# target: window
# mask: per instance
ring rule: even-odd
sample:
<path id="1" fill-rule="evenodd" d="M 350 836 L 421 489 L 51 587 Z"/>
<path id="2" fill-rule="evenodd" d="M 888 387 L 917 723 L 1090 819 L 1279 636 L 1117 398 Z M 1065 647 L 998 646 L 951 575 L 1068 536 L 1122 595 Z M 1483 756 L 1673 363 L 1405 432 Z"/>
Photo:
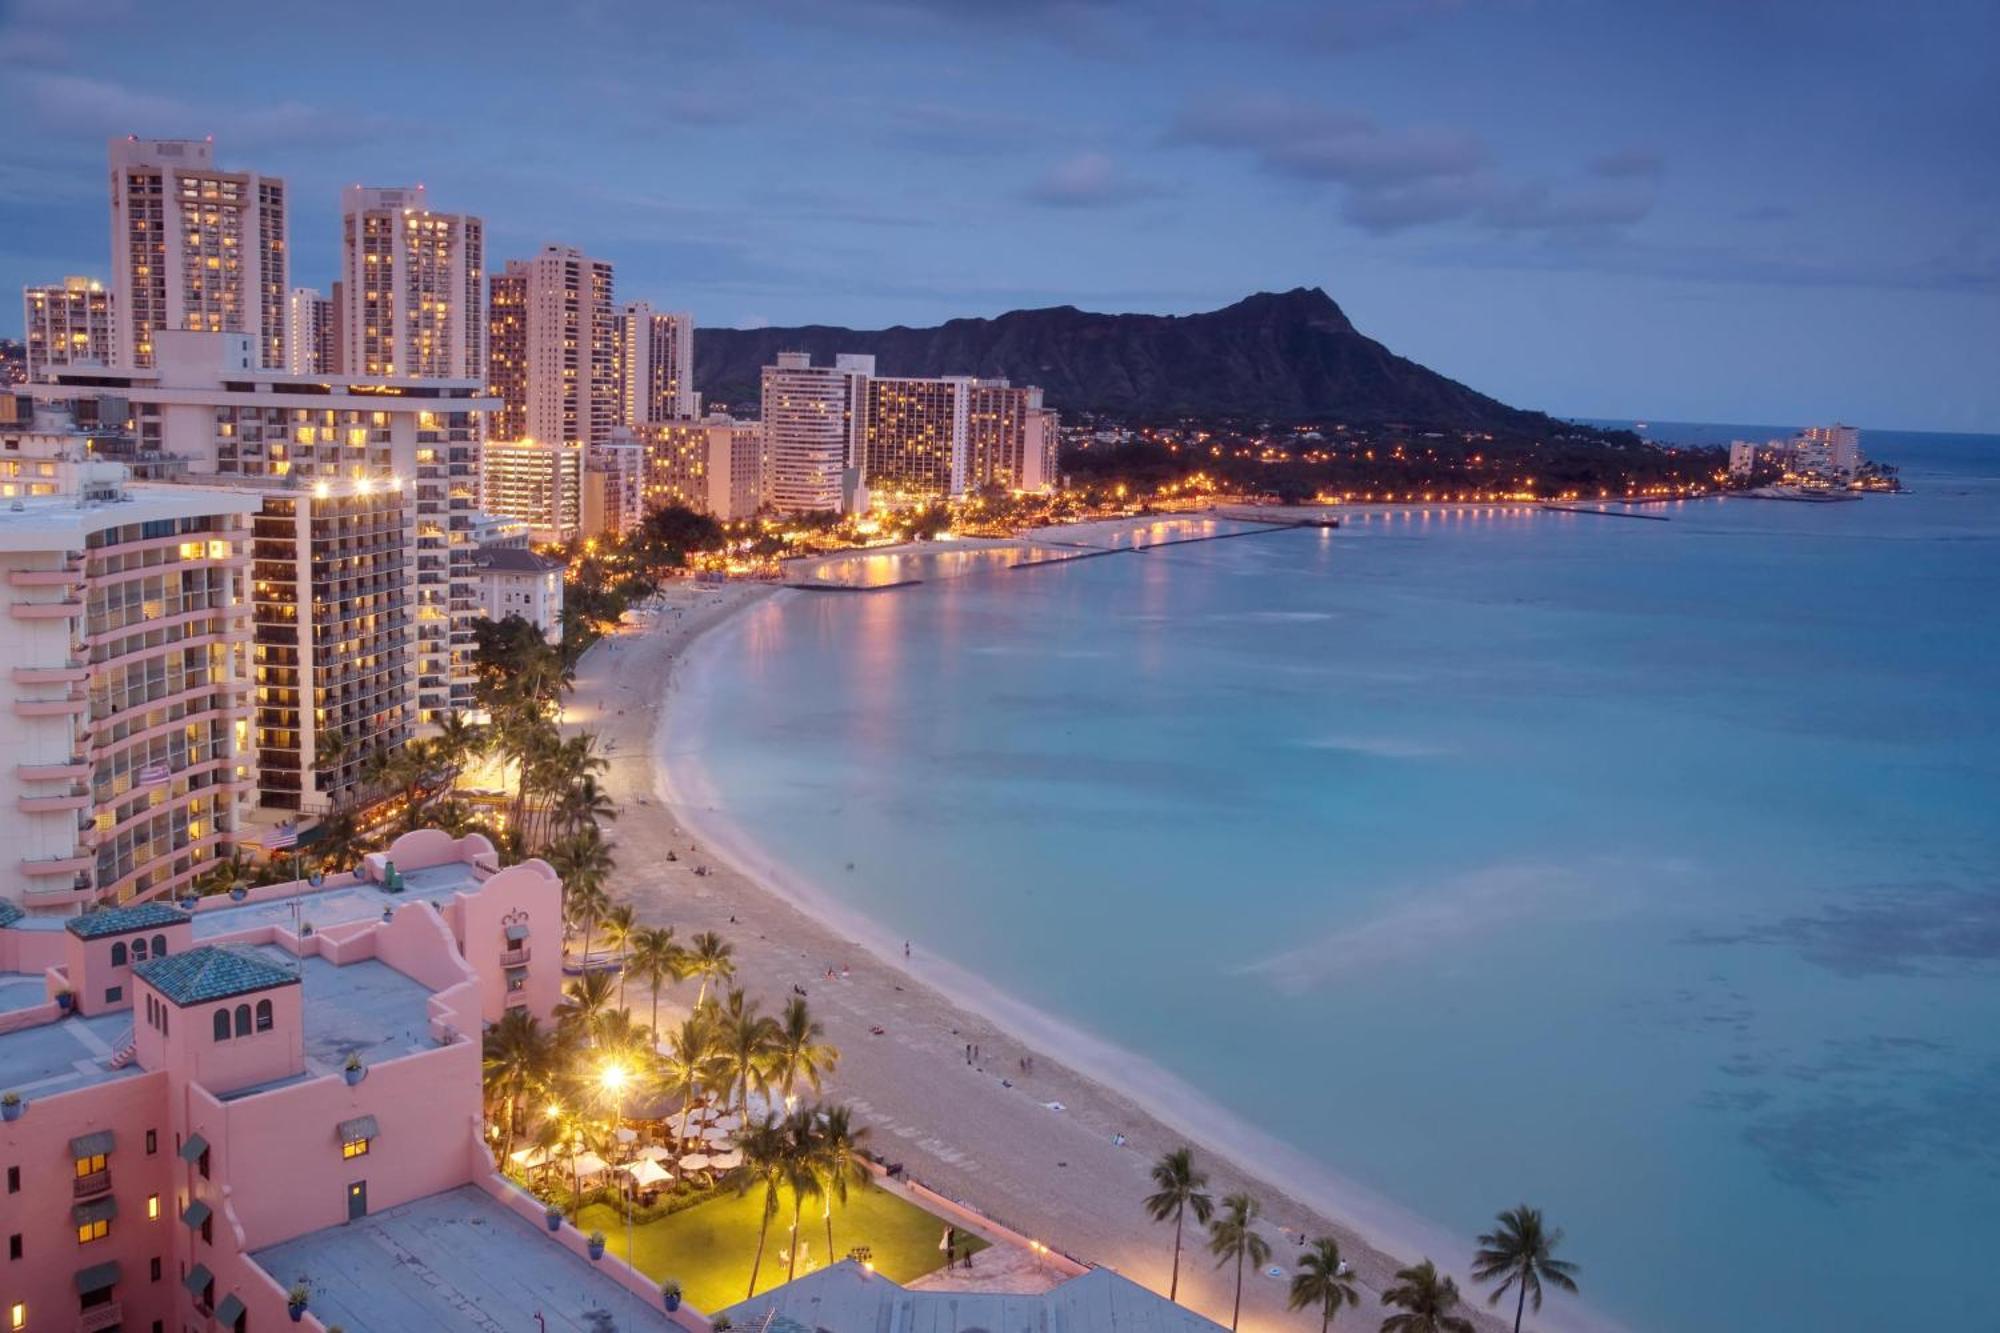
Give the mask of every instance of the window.
<path id="1" fill-rule="evenodd" d="M 105 1170 L 107 1166 L 107 1156 L 100 1153 L 75 1159 L 75 1173 L 79 1179 Z"/>
<path id="2" fill-rule="evenodd" d="M 237 1005 L 234 1012 L 234 1025 L 235 1035 L 239 1037 L 250 1035 L 252 1028 L 251 1007 L 246 1003 Z"/>
<path id="3" fill-rule="evenodd" d="M 158 1148 L 158 1139 L 157 1130 L 148 1128 L 145 1132 L 145 1155 L 150 1156 L 156 1155 Z"/>
<path id="4" fill-rule="evenodd" d="M 13 1233 L 9 1239 L 9 1260 L 20 1260 L 23 1256 L 23 1237 L 21 1233 Z"/>
<path id="5" fill-rule="evenodd" d="M 162 1259 L 156 1256 L 150 1260 L 149 1269 L 149 1280 L 156 1282 L 161 1280 L 163 1271 Z"/>
<path id="6" fill-rule="evenodd" d="M 130 956 L 133 962 L 145 961 L 148 957 L 148 946 L 145 937 L 139 937 L 132 942 Z M 122 950 L 122 946 L 114 944 L 114 960 Z"/>
<path id="7" fill-rule="evenodd" d="M 342 1154 L 344 1159 L 351 1159 L 366 1155 L 369 1151 L 371 1140 L 366 1138 L 342 1142 Z"/>
<path id="8" fill-rule="evenodd" d="M 167 944 L 163 934 L 156 934 L 152 939 L 152 953 L 154 958 L 166 957 L 168 951 Z"/>
<path id="9" fill-rule="evenodd" d="M 109 1232 L 109 1218 L 99 1218 L 79 1224 L 77 1228 L 78 1244 L 87 1244 L 107 1237 Z"/>
<path id="10" fill-rule="evenodd" d="M 217 1008 L 214 1014 L 213 1025 L 213 1032 L 214 1040 L 218 1042 L 229 1040 L 230 1035 L 230 1019 L 227 1007 Z"/>
<path id="11" fill-rule="evenodd" d="M 122 985 L 105 988 L 105 1001 L 106 1005 L 116 1004 L 122 1001 Z"/>
<path id="12" fill-rule="evenodd" d="M 128 954 L 127 945 L 122 941 L 116 941 L 111 947 L 110 955 L 112 965 L 121 967 L 128 965 Z"/>
<path id="13" fill-rule="evenodd" d="M 15 1302 L 9 1307 L 8 1320 L 8 1330 L 17 1331 L 27 1328 L 27 1307 L 25 1302 Z"/>
<path id="14" fill-rule="evenodd" d="M 20 1192 L 21 1185 L 20 1168 L 16 1166 L 8 1166 L 7 1171 L 7 1193 L 12 1194 Z"/>
<path id="15" fill-rule="evenodd" d="M 272 1030 L 274 1022 L 273 1003 L 268 999 L 258 1001 L 255 1011 L 255 1029 L 260 1032 Z"/>
<path id="16" fill-rule="evenodd" d="M 147 1204 L 147 1220 L 157 1220 L 160 1215 L 160 1196 L 156 1194 L 148 1195 Z"/>

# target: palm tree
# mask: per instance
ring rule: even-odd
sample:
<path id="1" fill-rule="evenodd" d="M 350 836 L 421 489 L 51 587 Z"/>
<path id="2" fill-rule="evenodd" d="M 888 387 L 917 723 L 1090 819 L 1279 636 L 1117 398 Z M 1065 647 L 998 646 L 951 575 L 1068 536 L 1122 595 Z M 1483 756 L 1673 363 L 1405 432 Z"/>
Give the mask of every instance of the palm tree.
<path id="1" fill-rule="evenodd" d="M 770 1220 L 777 1214 L 780 1192 L 786 1181 L 790 1148 L 787 1134 L 774 1115 L 767 1115 L 761 1123 L 747 1126 L 738 1137 L 738 1147 L 743 1156 L 743 1163 L 736 1173 L 738 1194 L 744 1194 L 761 1184 L 765 1191 L 757 1246 L 746 1299 L 754 1296 Z"/>
<path id="2" fill-rule="evenodd" d="M 787 1259 L 787 1282 L 794 1279 L 800 1246 L 799 1237 L 803 1198 L 820 1193 L 823 1176 L 822 1157 L 825 1149 L 819 1134 L 820 1124 L 816 1109 L 801 1109 L 788 1117 L 785 1123 L 785 1133 L 787 1141 L 786 1182 L 792 1194 L 794 1205 Z"/>
<path id="3" fill-rule="evenodd" d="M 1438 1274 L 1432 1261 L 1427 1259 L 1418 1265 L 1399 1270 L 1395 1275 L 1397 1284 L 1381 1293 L 1382 1304 L 1404 1312 L 1384 1317 L 1380 1333 L 1475 1333 L 1473 1321 L 1452 1313 L 1459 1303 L 1459 1294 L 1453 1279 Z"/>
<path id="4" fill-rule="evenodd" d="M 1295 1310 L 1318 1307 L 1322 1314 L 1322 1333 L 1326 1333 L 1343 1304 L 1358 1305 L 1360 1298 L 1334 1238 L 1322 1237 L 1314 1240 L 1298 1261 L 1298 1270 L 1292 1278 L 1289 1293 L 1289 1308 Z"/>
<path id="5" fill-rule="evenodd" d="M 1145 1199 L 1145 1207 L 1154 1222 L 1163 1222 L 1171 1217 L 1175 1224 L 1174 1255 L 1169 1300 L 1177 1300 L 1178 1270 L 1182 1247 L 1183 1226 L 1186 1213 L 1192 1211 L 1198 1223 L 1205 1226 L 1210 1220 L 1213 1209 L 1213 1198 L 1205 1192 L 1208 1176 L 1194 1167 L 1190 1148 L 1182 1147 L 1164 1154 L 1152 1167 L 1151 1178 L 1159 1190 Z"/>
<path id="6" fill-rule="evenodd" d="M 843 1104 L 816 1109 L 820 1119 L 821 1183 L 827 1246 L 827 1264 L 833 1263 L 834 1252 L 832 1205 L 836 1200 L 845 1208 L 850 1187 L 865 1188 L 870 1178 L 865 1162 L 865 1153 L 869 1132 L 867 1128 L 853 1125 L 851 1109 Z"/>
<path id="7" fill-rule="evenodd" d="M 823 1078 L 833 1072 L 839 1061 L 839 1048 L 820 1040 L 824 1033 L 824 1025 L 812 1018 L 804 997 L 792 996 L 779 1020 L 771 1060 L 771 1070 L 783 1095 L 790 1100 L 797 1080 L 803 1079 L 816 1094 L 821 1090 Z"/>
<path id="8" fill-rule="evenodd" d="M 570 923 L 580 931 L 582 936 L 581 966 L 589 969 L 589 947 L 592 930 L 611 907 L 609 898 L 602 887 L 585 881 L 567 881 L 564 890 L 564 909 Z"/>
<path id="9" fill-rule="evenodd" d="M 626 976 L 626 952 L 636 925 L 635 911 L 628 902 L 608 907 L 601 915 L 599 923 L 604 929 L 606 947 L 618 953 L 618 1003 L 623 1007 Z"/>
<path id="10" fill-rule="evenodd" d="M 720 1052 L 733 1084 L 741 1088 L 740 1108 L 748 1117 L 748 1096 L 753 1082 L 767 1088 L 772 1058 L 781 1031 L 774 1019 L 759 1013 L 757 1005 L 739 989 L 731 991 L 717 1018 Z"/>
<path id="11" fill-rule="evenodd" d="M 629 942 L 629 954 L 625 970 L 647 985 L 651 996 L 650 1026 L 654 1029 L 657 1037 L 659 993 L 664 986 L 682 978 L 682 952 L 672 927 L 642 927 L 632 932 Z"/>
<path id="12" fill-rule="evenodd" d="M 687 1132 L 695 1095 L 703 1089 L 719 1086 L 726 1070 L 715 1046 L 712 1026 L 703 1015 L 698 1014 L 683 1021 L 669 1039 L 667 1052 L 661 1061 L 661 1075 L 664 1086 L 670 1091 L 681 1091 L 683 1098 L 679 1132 L 676 1137 L 676 1159 L 681 1155 L 679 1150 L 691 1136 Z"/>
<path id="13" fill-rule="evenodd" d="M 1219 1268 L 1233 1259 L 1236 1267 L 1235 1284 L 1235 1300 L 1230 1328 L 1235 1330 L 1239 1322 L 1243 1274 L 1246 1262 L 1260 1266 L 1269 1259 L 1271 1252 L 1269 1245 L 1253 1225 L 1261 1210 L 1258 1201 L 1246 1194 L 1238 1193 L 1226 1197 L 1222 1202 L 1222 1212 L 1211 1228 L 1209 1247 Z"/>
<path id="14" fill-rule="evenodd" d="M 726 980 L 734 976 L 733 947 L 714 932 L 704 932 L 694 936 L 686 967 L 688 975 L 702 977 L 696 1008 L 700 1008 L 705 1001 L 706 991 L 711 980 Z"/>
<path id="15" fill-rule="evenodd" d="M 1544 1281 L 1562 1291 L 1575 1293 L 1577 1265 L 1552 1257 L 1563 1238 L 1562 1228 L 1547 1229 L 1540 1210 L 1524 1204 L 1497 1214 L 1498 1229 L 1478 1237 L 1479 1247 L 1473 1259 L 1473 1277 L 1479 1282 L 1500 1281 L 1489 1297 L 1489 1304 L 1497 1304 L 1511 1288 L 1517 1288 L 1517 1307 L 1514 1323 L 1515 1333 L 1519 1332 L 1526 1304 L 1531 1296 L 1536 1312 L 1542 1310 Z"/>
<path id="16" fill-rule="evenodd" d="M 573 1034 L 581 1037 L 589 1044 L 594 1045 L 603 1016 L 613 1009 L 615 997 L 614 984 L 608 973 L 587 970 L 568 985 L 563 995 L 569 1006 L 563 1013 L 563 1021 Z"/>
<path id="17" fill-rule="evenodd" d="M 490 1096 L 497 1094 L 506 1108 L 502 1163 L 511 1155 L 521 1112 L 521 1102 L 530 1087 L 543 1078 L 549 1068 L 553 1044 L 531 1015 L 523 1009 L 509 1009 L 486 1033 L 483 1040 L 483 1077 Z"/>
<path id="18" fill-rule="evenodd" d="M 594 775 L 584 773 L 559 793 L 556 804 L 556 819 L 568 832 L 575 833 L 586 827 L 595 827 L 602 821 L 615 821 L 617 816 L 616 806 L 603 790 Z"/>

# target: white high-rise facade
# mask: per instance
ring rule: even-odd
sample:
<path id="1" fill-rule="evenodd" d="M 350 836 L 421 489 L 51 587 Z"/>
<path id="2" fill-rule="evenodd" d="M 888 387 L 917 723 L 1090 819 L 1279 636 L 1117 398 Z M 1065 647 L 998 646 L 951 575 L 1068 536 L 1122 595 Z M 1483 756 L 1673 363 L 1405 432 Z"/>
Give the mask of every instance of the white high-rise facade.
<path id="1" fill-rule="evenodd" d="M 298 287 L 292 289 L 288 300 L 289 344 L 289 372 L 296 374 L 319 374 L 331 372 L 337 363 L 331 352 L 334 325 L 333 303 L 314 288 Z"/>
<path id="2" fill-rule="evenodd" d="M 111 357 L 118 366 L 143 367 L 153 365 L 155 334 L 168 330 L 246 334 L 251 337 L 258 368 L 282 372 L 290 367 L 287 306 L 290 291 L 285 183 L 280 179 L 215 167 L 213 140 L 147 140 L 130 137 L 109 141 L 113 309 L 117 315 Z"/>
<path id="3" fill-rule="evenodd" d="M 590 258 L 574 248 L 550 245 L 530 260 L 510 260 L 493 281 L 495 363 L 489 381 L 503 403 L 495 439 L 525 439 L 575 446 L 606 443 L 624 416 L 619 397 L 618 336 L 611 263 Z"/>
<path id="4" fill-rule="evenodd" d="M 401 378 L 484 379 L 486 372 L 486 300 L 482 220 L 473 216 L 429 211 L 425 186 L 389 188 L 350 186 L 342 194 L 343 367 L 351 374 Z"/>
<path id="5" fill-rule="evenodd" d="M 699 401 L 693 385 L 692 369 L 694 320 L 690 312 L 657 312 L 646 302 L 626 304 L 619 318 L 619 344 L 623 424 L 634 427 L 653 421 L 695 418 L 699 413 Z"/>
<path id="6" fill-rule="evenodd" d="M 762 370 L 761 403 L 769 472 L 768 500 L 781 512 L 842 511 L 852 507 L 856 497 L 859 436 L 866 414 L 866 387 L 875 370 L 874 356 L 838 354 L 832 367 L 813 367 L 809 352 L 780 352 L 776 363 Z"/>
<path id="7" fill-rule="evenodd" d="M 28 378 L 40 378 L 49 368 L 83 364 L 109 365 L 112 354 L 114 308 L 110 292 L 97 280 L 80 276 L 66 276 L 61 283 L 25 287 L 22 295 Z"/>

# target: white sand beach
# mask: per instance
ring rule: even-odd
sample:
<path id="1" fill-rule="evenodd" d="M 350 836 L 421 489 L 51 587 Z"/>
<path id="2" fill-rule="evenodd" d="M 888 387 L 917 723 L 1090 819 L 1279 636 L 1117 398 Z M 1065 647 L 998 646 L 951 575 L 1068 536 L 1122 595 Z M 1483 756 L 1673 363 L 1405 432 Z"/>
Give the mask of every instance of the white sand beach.
<path id="1" fill-rule="evenodd" d="M 567 721 L 600 734 L 611 761 L 609 785 L 622 814 L 611 830 L 620 867 L 613 884 L 645 922 L 674 925 L 682 937 L 713 929 L 735 942 L 740 981 L 772 1008 L 800 985 L 844 1058 L 827 1093 L 854 1105 L 880 1152 L 926 1184 L 1043 1243 L 1166 1291 L 1172 1227 L 1148 1222 L 1141 1207 L 1151 1163 L 1167 1148 L 1193 1143 L 1216 1197 L 1244 1189 L 1260 1198 L 1278 1277 L 1252 1273 L 1245 1281 L 1244 1329 L 1299 1328 L 1315 1321 L 1285 1308 L 1286 1281 L 1303 1235 L 1336 1235 L 1364 1287 L 1364 1304 L 1340 1323 L 1372 1328 L 1381 1317 L 1376 1297 L 1398 1265 L 1428 1256 L 1461 1276 L 1471 1246 L 1350 1185 L 1310 1159 L 1231 1116 L 1155 1065 L 1074 1029 L 938 958 L 903 956 L 903 943 L 777 866 L 715 806 L 697 766 L 655 727 L 672 710 L 676 668 L 700 635 L 761 598 L 840 595 L 775 589 L 766 584 L 670 584 L 654 617 L 596 645 L 584 661 Z M 1230 1286 L 1192 1230 L 1180 1280 L 1182 1299 L 1223 1323 L 1229 1321 Z M 1538 1329 L 1611 1327 L 1567 1300 L 1533 1320 Z M 1470 1289 L 1466 1309 L 1485 1329 L 1505 1326 Z"/>

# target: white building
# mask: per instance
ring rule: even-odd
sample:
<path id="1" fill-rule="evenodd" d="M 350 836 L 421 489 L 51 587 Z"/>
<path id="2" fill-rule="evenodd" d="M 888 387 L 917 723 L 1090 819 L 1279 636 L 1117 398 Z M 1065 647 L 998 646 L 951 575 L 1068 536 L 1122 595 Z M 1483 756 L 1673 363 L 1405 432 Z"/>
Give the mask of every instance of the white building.
<path id="1" fill-rule="evenodd" d="M 515 614 L 538 628 L 547 642 L 556 643 L 561 639 L 564 564 L 529 550 L 504 547 L 484 549 L 476 557 L 480 574 L 484 615 L 495 622 Z"/>
<path id="2" fill-rule="evenodd" d="M 486 284 L 481 218 L 429 210 L 425 186 L 383 188 L 354 186 L 342 191 L 343 366 L 358 374 L 394 378 L 484 379 L 486 375 Z"/>
<path id="3" fill-rule="evenodd" d="M 585 454 L 582 488 L 581 530 L 584 536 L 621 536 L 636 529 L 644 517 L 645 451 L 629 430 L 620 427 L 606 444 L 590 446 Z"/>
<path id="4" fill-rule="evenodd" d="M 531 441 L 512 442 L 487 441 L 483 455 L 483 489 L 485 513 L 526 521 L 536 542 L 563 543 L 576 539 L 582 531 L 583 451 L 581 446 Z"/>
<path id="5" fill-rule="evenodd" d="M 492 362 L 489 380 L 504 406 L 488 438 L 543 441 L 572 445 L 603 443 L 624 417 L 619 395 L 618 332 L 613 300 L 613 268 L 608 262 L 592 259 L 573 248 L 549 245 L 531 260 L 512 260 L 492 280 L 490 331 Z"/>
<path id="6" fill-rule="evenodd" d="M 1864 460 L 1860 448 L 1860 432 L 1858 428 L 1840 424 L 1808 428 L 1800 432 L 1791 445 L 1792 469 L 1803 475 L 1830 480 L 1850 480 L 1860 469 Z"/>
<path id="7" fill-rule="evenodd" d="M 1728 469 L 1730 476 L 1737 478 L 1748 478 L 1754 471 L 1758 446 L 1753 442 L 1739 440 L 1730 442 Z"/>
<path id="8" fill-rule="evenodd" d="M 704 421 L 707 448 L 706 467 L 706 511 L 718 519 L 728 521 L 751 517 L 765 504 L 768 470 L 764 433 L 760 422 L 736 420 L 725 414 L 711 414 Z"/>
<path id="9" fill-rule="evenodd" d="M 1027 414 L 1019 489 L 1026 491 L 1051 491 L 1059 484 L 1060 421 L 1057 411 L 1041 405 L 1041 389 L 1032 389 L 1033 399 Z"/>
<path id="10" fill-rule="evenodd" d="M 112 355 L 114 310 L 111 293 L 97 280 L 81 276 L 67 276 L 61 283 L 24 287 L 23 292 L 24 333 L 28 379 L 39 379 L 50 367 L 76 365 L 109 365 Z"/>
<path id="11" fill-rule="evenodd" d="M 175 457 L 192 475 L 409 484 L 414 544 L 406 594 L 416 626 L 419 724 L 471 705 L 471 623 L 479 613 L 471 525 L 479 504 L 480 417 L 495 405 L 476 380 L 398 380 L 353 376 L 333 380 L 258 369 L 246 336 L 166 332 L 156 335 L 157 364 L 149 368 L 54 374 L 48 384 L 31 386 L 41 401 L 121 400 L 129 413 L 134 449 L 143 456 Z"/>
<path id="12" fill-rule="evenodd" d="M 782 512 L 845 511 L 855 507 L 861 485 L 858 468 L 860 433 L 866 416 L 866 386 L 875 373 L 875 357 L 841 353 L 831 367 L 813 367 L 808 352 L 780 352 L 776 364 L 762 369 L 761 414 L 769 465 L 768 500 Z"/>
<path id="13" fill-rule="evenodd" d="M 0 733 L 0 897 L 28 909 L 68 913 L 102 899 L 122 900 L 176 890 L 228 851 L 252 790 L 246 645 L 252 637 L 247 590 L 249 516 L 257 500 L 199 486 L 130 485 L 120 464 L 86 460 L 76 438 L 45 414 L 32 428 L 4 432 L 8 455 L 0 464 L 0 571 L 4 571 L 9 629 L 0 639 L 0 678 L 10 682 L 9 720 Z"/>
<path id="14" fill-rule="evenodd" d="M 294 287 L 289 295 L 287 307 L 289 356 L 288 370 L 294 374 L 323 374 L 332 372 L 340 362 L 332 351 L 336 323 L 333 303 L 313 287 Z"/>
<path id="15" fill-rule="evenodd" d="M 623 425 L 635 426 L 652 421 L 693 418 L 699 415 L 699 397 L 692 382 L 694 317 L 688 312 L 657 312 L 646 302 L 626 304 L 619 318 L 619 343 Z"/>
<path id="16" fill-rule="evenodd" d="M 251 337 L 256 367 L 283 372 L 290 364 L 286 306 L 290 290 L 285 182 L 280 179 L 215 167 L 213 141 L 143 140 L 130 136 L 109 141 L 113 308 L 116 314 L 112 361 L 125 367 L 152 366 L 156 334 L 168 330 L 241 333 Z"/>

